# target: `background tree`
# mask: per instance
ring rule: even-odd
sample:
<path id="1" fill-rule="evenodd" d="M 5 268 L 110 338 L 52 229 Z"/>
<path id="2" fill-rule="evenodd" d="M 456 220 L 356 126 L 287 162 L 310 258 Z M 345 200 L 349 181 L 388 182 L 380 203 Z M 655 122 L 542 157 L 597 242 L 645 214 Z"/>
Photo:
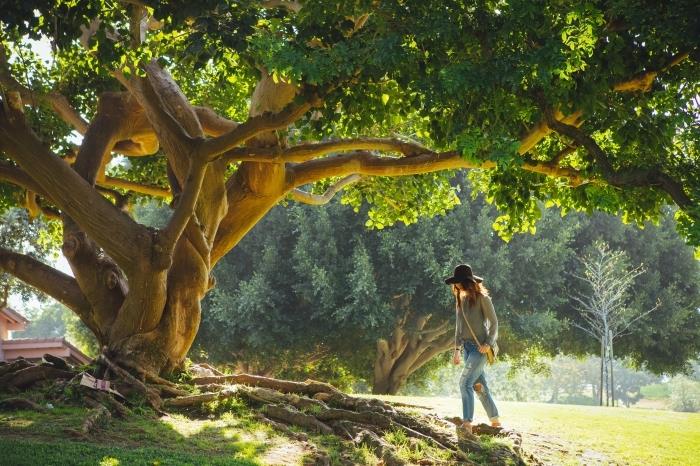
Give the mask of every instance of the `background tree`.
<path id="1" fill-rule="evenodd" d="M 580 313 L 581 321 L 573 322 L 574 326 L 586 332 L 600 343 L 600 386 L 605 388 L 607 405 L 611 402 L 615 404 L 615 389 L 613 368 L 615 339 L 633 333 L 633 324 L 658 308 L 660 303 L 648 310 L 631 308 L 628 304 L 629 295 L 636 278 L 646 272 L 641 265 L 633 268 L 627 267 L 624 251 L 611 251 L 605 243 L 595 243 L 589 256 L 579 259 L 584 270 L 574 276 L 586 283 L 590 289 L 589 294 L 572 296 Z M 603 401 L 603 389 L 600 393 L 600 406 Z"/>
<path id="2" fill-rule="evenodd" d="M 56 224 L 46 223 L 36 218 L 32 219 L 24 209 L 11 208 L 0 214 L 0 249 L 19 251 L 37 260 L 48 260 L 55 259 L 57 255 L 54 245 L 60 232 L 55 228 Z M 36 298 L 43 301 L 46 296 L 41 293 L 37 293 L 37 290 L 16 279 L 11 273 L 6 273 L 5 270 L 12 268 L 12 262 L 3 256 L 0 263 L 0 301 L 5 306 L 10 295 L 20 296 L 25 302 L 32 298 Z M 34 273 L 41 274 L 43 270 L 39 269 Z"/>
<path id="3" fill-rule="evenodd" d="M 580 224 L 571 247 L 580 254 L 597 241 L 604 241 L 611 249 L 625 251 L 631 264 L 645 264 L 647 271 L 637 279 L 633 287 L 635 291 L 630 298 L 630 306 L 639 309 L 651 309 L 660 300 L 663 304 L 654 311 L 654 319 L 641 319 L 635 323 L 636 333 L 634 338 L 621 338 L 616 344 L 616 354 L 627 359 L 637 368 L 644 367 L 657 374 L 688 372 L 688 361 L 694 360 L 700 348 L 697 333 L 700 322 L 696 310 L 700 305 L 699 264 L 675 232 L 674 212 L 668 211 L 657 224 L 647 222 L 642 230 L 624 223 L 621 219 L 608 215 L 595 214 L 585 218 Z M 562 332 L 560 346 L 564 353 L 579 354 L 599 354 L 600 347 L 574 327 Z M 567 295 L 573 293 L 584 294 L 590 291 L 582 281 L 570 276 L 567 282 Z M 578 312 L 574 306 L 566 305 L 558 309 L 557 315 L 561 318 L 576 321 Z M 568 267 L 569 271 L 580 267 L 575 258 Z"/>
<path id="4" fill-rule="evenodd" d="M 629 407 L 638 402 L 643 396 L 641 390 L 642 387 L 655 382 L 655 377 L 648 372 L 636 370 L 624 361 L 615 360 L 614 365 L 615 379 L 614 377 L 615 386 L 612 392 L 615 396 L 615 402 L 621 401 L 625 407 Z"/>
<path id="5" fill-rule="evenodd" d="M 288 196 L 300 202 L 321 203 L 359 177 L 427 175 L 397 180 L 374 177 L 351 189 L 348 197 L 370 203 L 368 214 L 375 225 L 414 221 L 419 215 L 450 207 L 454 199 L 443 195 L 454 170 L 479 170 L 477 186 L 503 213 L 495 225 L 503 236 L 532 228 L 539 215 L 538 201 L 554 203 L 565 209 L 619 211 L 635 222 L 658 217 L 664 204 L 677 204 L 679 230 L 691 245 L 700 245 L 697 115 L 697 53 L 698 5 L 693 1 L 651 2 L 596 1 L 583 4 L 519 1 L 506 4 L 459 2 L 305 2 L 153 1 L 116 3 L 31 0 L 0 9 L 0 82 L 3 88 L 0 115 L 0 178 L 12 187 L 2 205 L 25 203 L 33 211 L 62 220 L 62 248 L 76 278 L 43 267 L 44 274 L 28 273 L 42 266 L 34 259 L 2 248 L 2 268 L 67 305 L 84 321 L 114 360 L 145 372 L 169 371 L 180 365 L 195 337 L 201 317 L 200 301 L 213 285 L 209 272 L 270 209 Z M 132 220 L 127 208 L 134 195 L 172 197 L 173 213 L 162 228 L 150 229 Z M 54 58 L 45 63 L 32 53 L 33 40 L 50 40 Z M 110 162 L 115 154 L 129 157 L 129 163 Z"/>

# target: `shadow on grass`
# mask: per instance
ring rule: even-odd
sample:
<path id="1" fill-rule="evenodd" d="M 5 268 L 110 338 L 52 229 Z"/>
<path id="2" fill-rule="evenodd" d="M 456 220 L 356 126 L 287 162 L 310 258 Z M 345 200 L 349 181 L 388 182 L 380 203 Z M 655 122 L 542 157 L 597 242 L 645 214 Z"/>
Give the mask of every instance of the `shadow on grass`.
<path id="1" fill-rule="evenodd" d="M 82 408 L 57 408 L 46 413 L 28 411 L 0 412 L 0 465 L 103 465 L 107 466 L 128 465 L 251 465 L 266 464 L 265 455 L 277 446 L 290 441 L 274 434 L 268 427 L 253 420 L 244 413 L 235 415 L 227 413 L 212 419 L 193 419 L 178 415 L 166 416 L 161 418 L 144 415 L 133 415 L 126 419 L 110 419 L 89 437 L 81 437 L 70 432 L 80 430 L 86 411 Z"/>

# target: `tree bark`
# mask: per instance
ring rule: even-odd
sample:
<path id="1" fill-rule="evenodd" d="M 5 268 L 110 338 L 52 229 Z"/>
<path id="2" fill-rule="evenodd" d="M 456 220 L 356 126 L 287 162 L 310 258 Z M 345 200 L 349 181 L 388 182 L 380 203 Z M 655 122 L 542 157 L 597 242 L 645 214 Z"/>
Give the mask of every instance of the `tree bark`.
<path id="1" fill-rule="evenodd" d="M 437 355 L 449 349 L 454 342 L 449 320 L 435 323 L 432 327 L 427 327 L 431 320 L 431 315 L 416 316 L 409 312 L 398 321 L 389 340 L 381 339 L 377 341 L 377 354 L 375 360 L 373 386 L 371 391 L 375 394 L 396 394 L 405 384 L 408 377 Z"/>
<path id="2" fill-rule="evenodd" d="M 600 343 L 601 343 L 600 358 L 600 379 L 599 402 L 599 406 L 603 406 L 603 393 L 605 385 L 604 384 L 604 372 L 605 348 L 604 339 L 601 338 Z"/>
<path id="3" fill-rule="evenodd" d="M 614 382 L 613 365 L 614 361 L 613 348 L 613 341 L 612 334 L 610 330 L 608 330 L 609 357 L 609 363 L 610 385 L 611 399 L 611 403 L 614 408 L 615 404 L 615 389 Z"/>

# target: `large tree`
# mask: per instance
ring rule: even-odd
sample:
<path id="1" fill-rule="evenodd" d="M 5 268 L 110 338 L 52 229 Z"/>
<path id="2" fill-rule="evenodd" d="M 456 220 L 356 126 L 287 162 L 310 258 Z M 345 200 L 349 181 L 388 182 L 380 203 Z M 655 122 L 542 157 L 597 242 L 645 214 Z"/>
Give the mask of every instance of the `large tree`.
<path id="1" fill-rule="evenodd" d="M 567 208 L 622 212 L 634 221 L 657 216 L 663 204 L 678 204 L 680 230 L 691 244 L 700 245 L 697 40 L 700 9 L 696 1 L 484 2 L 268 1 L 30 0 L 0 7 L 0 154 L 0 179 L 10 200 L 63 222 L 63 251 L 73 270 L 74 279 L 11 250 L 0 250 L 2 268 L 62 302 L 78 314 L 116 361 L 156 373 L 180 365 L 198 330 L 201 299 L 213 285 L 210 270 L 271 208 L 288 197 L 300 202 L 321 203 L 359 177 L 372 177 L 347 195 L 371 203 L 370 217 L 376 226 L 405 221 L 450 205 L 444 186 L 455 170 L 479 170 L 479 185 L 504 213 L 496 225 L 503 236 L 532 226 L 539 214 L 536 201 L 545 200 Z M 173 213 L 164 227 L 152 230 L 134 221 L 127 211 L 134 194 L 172 198 Z M 45 63 L 31 51 L 39 39 L 51 41 L 53 59 Z M 130 162 L 109 163 L 115 155 L 127 157 Z M 431 173 L 401 180 L 387 178 Z"/>

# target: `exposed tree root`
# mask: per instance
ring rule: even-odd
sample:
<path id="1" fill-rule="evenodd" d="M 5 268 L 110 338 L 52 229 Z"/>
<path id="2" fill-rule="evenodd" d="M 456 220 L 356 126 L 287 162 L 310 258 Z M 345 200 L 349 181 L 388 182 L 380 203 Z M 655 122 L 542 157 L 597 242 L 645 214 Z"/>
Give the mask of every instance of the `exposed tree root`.
<path id="1" fill-rule="evenodd" d="M 162 400 L 159 393 L 156 389 L 149 387 L 132 375 L 129 372 L 113 362 L 103 354 L 99 358 L 102 362 L 106 363 L 110 370 L 114 372 L 119 377 L 146 398 L 150 405 L 157 411 L 159 411 L 162 404 Z"/>
<path id="2" fill-rule="evenodd" d="M 475 438 L 457 440 L 451 423 L 433 416 L 412 415 L 396 410 L 394 406 L 379 400 L 351 397 L 326 384 L 310 381 L 302 383 L 245 375 L 199 378 L 194 381 L 210 388 L 217 388 L 219 383 L 236 383 L 223 390 L 165 400 L 165 407 L 192 407 L 216 400 L 232 397 L 240 398 L 252 406 L 260 408 L 266 420 L 280 430 L 280 423 L 298 426 L 315 433 L 324 434 L 334 433 L 357 444 L 365 444 L 386 464 L 406 464 L 397 454 L 395 447 L 382 438 L 382 434 L 393 431 L 403 431 L 407 437 L 421 440 L 434 447 L 449 451 L 455 464 L 474 464 L 467 453 L 475 453 L 488 460 L 490 464 L 525 464 L 518 454 L 504 446 L 486 448 Z M 489 430 L 488 434 L 499 434 Z"/>
<path id="3" fill-rule="evenodd" d="M 158 385 L 166 386 L 171 388 L 178 389 L 178 385 L 150 371 L 136 365 L 124 363 L 126 369 L 132 370 L 136 372 L 141 376 L 143 381 L 146 381 Z M 181 395 L 174 395 L 177 396 L 183 396 Z"/>
<path id="4" fill-rule="evenodd" d="M 484 425 L 474 426 L 475 434 L 507 437 L 513 441 L 514 449 L 497 445 L 484 446 L 476 436 L 472 439 L 458 439 L 451 421 L 428 414 L 410 414 L 396 408 L 402 404 L 394 404 L 375 399 L 348 396 L 329 384 L 311 380 L 298 382 L 244 374 L 195 378 L 192 385 L 176 384 L 157 375 L 132 367 L 128 370 L 103 355 L 98 359 L 106 370 L 104 377 L 112 376 L 112 384 L 127 397 L 134 394 L 144 397 L 156 411 L 199 408 L 204 404 L 235 397 L 258 411 L 257 418 L 289 437 L 302 442 L 308 442 L 307 434 L 293 431 L 289 426 L 298 426 L 311 433 L 327 435 L 335 434 L 357 445 L 366 445 L 386 465 L 404 465 L 406 461 L 385 435 L 394 432 L 401 432 L 413 443 L 422 443 L 450 454 L 449 464 L 475 464 L 473 458 L 480 458 L 489 464 L 524 464 L 520 435 L 516 432 Z M 55 384 L 62 391 L 69 386 L 76 387 L 84 403 L 91 408 L 79 430 L 72 433 L 82 436 L 88 435 L 110 416 L 125 417 L 130 414 L 129 408 L 111 393 L 79 385 L 82 374 L 57 368 L 61 361 L 36 365 L 26 362 L 17 362 L 0 366 L 0 392 L 26 387 L 41 380 L 73 379 Z M 2 401 L 9 406 L 26 406 L 30 409 L 44 409 L 29 401 L 16 398 Z M 309 451 L 313 451 L 316 464 L 328 464 L 329 457 L 309 443 Z M 206 391 L 192 394 L 195 388 Z M 539 463 L 533 458 L 528 458 L 529 463 Z"/>
<path id="5" fill-rule="evenodd" d="M 81 427 L 81 433 L 84 435 L 88 435 L 102 422 L 107 419 L 111 418 L 111 414 L 109 410 L 102 404 L 96 403 L 91 411 L 90 410 L 83 423 Z"/>
<path id="6" fill-rule="evenodd" d="M 334 393 L 343 394 L 338 389 L 329 384 L 323 382 L 308 380 L 305 382 L 300 382 L 276 379 L 248 374 L 237 374 L 233 375 L 206 377 L 199 377 L 192 380 L 195 385 L 220 384 L 239 384 L 269 388 L 286 393 L 297 393 L 306 394 L 312 396 L 317 393 L 321 392 L 326 393 Z"/>
<path id="7" fill-rule="evenodd" d="M 186 407 L 199 406 L 204 403 L 225 399 L 236 395 L 237 387 L 230 387 L 218 392 L 211 392 L 168 399 L 164 400 L 164 407 L 177 407 L 182 408 Z"/>
<path id="8" fill-rule="evenodd" d="M 103 392 L 93 391 L 84 387 L 84 395 L 86 399 L 91 399 L 95 402 L 107 407 L 112 414 L 119 418 L 125 418 L 132 414 L 131 410 L 113 396 Z M 95 406 L 93 403 L 91 406 Z"/>
<path id="9" fill-rule="evenodd" d="M 67 379 L 72 378 L 75 374 L 71 372 L 63 370 L 47 365 L 33 365 L 13 371 L 9 371 L 0 377 L 0 391 L 9 391 L 13 389 L 24 389 L 40 381 L 56 379 L 60 378 Z"/>
<path id="10" fill-rule="evenodd" d="M 255 417 L 258 421 L 268 425 L 287 436 L 294 439 L 298 441 L 308 441 L 308 435 L 304 433 L 294 431 L 290 429 L 288 425 L 280 422 L 275 421 L 267 417 L 261 413 L 256 413 Z"/>
<path id="11" fill-rule="evenodd" d="M 174 386 L 159 384 L 150 384 L 149 386 L 159 391 L 162 397 L 178 397 L 187 396 L 191 393 L 189 391 L 176 387 L 178 386 Z"/>
<path id="12" fill-rule="evenodd" d="M 392 401 L 384 401 L 384 403 L 388 404 L 388 405 L 396 407 L 415 408 L 421 409 L 430 410 L 431 408 L 427 406 L 412 404 L 400 402 Z"/>
<path id="13" fill-rule="evenodd" d="M 286 422 L 290 424 L 299 426 L 315 433 L 324 434 L 331 434 L 334 432 L 332 428 L 312 415 L 303 413 L 293 407 L 271 404 L 263 406 L 263 412 L 271 418 Z"/>
<path id="14" fill-rule="evenodd" d="M 1 377 L 8 373 L 15 372 L 22 369 L 29 367 L 33 365 L 28 361 L 24 359 L 17 359 L 17 360 L 1 365 L 0 366 L 0 377 Z"/>
<path id="15" fill-rule="evenodd" d="M 23 398 L 14 397 L 0 400 L 0 410 L 4 410 L 8 411 L 13 410 L 30 410 L 42 412 L 46 412 L 46 409 L 33 401 Z"/>
<path id="16" fill-rule="evenodd" d="M 406 464 L 407 462 L 399 457 L 396 453 L 395 448 L 372 431 L 366 430 L 361 430 L 353 439 L 354 443 L 358 445 L 364 444 L 368 446 L 374 453 L 377 457 L 381 459 L 386 466 L 401 466 Z"/>

